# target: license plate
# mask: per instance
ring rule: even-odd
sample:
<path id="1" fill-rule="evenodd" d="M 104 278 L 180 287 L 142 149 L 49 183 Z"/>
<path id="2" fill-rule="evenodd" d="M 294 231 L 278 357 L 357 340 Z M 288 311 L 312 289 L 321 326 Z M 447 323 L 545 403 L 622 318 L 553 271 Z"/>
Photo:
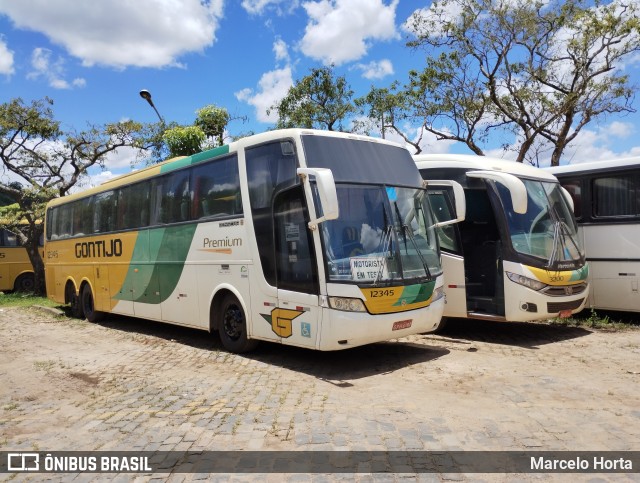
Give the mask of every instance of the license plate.
<path id="1" fill-rule="evenodd" d="M 392 327 L 393 332 L 394 331 L 404 329 L 411 327 L 412 323 L 412 322 L 411 318 L 410 320 L 406 320 L 395 322 Z"/>
<path id="2" fill-rule="evenodd" d="M 571 310 L 564 310 L 559 312 L 559 317 L 562 318 L 566 318 L 571 317 L 572 313 Z"/>

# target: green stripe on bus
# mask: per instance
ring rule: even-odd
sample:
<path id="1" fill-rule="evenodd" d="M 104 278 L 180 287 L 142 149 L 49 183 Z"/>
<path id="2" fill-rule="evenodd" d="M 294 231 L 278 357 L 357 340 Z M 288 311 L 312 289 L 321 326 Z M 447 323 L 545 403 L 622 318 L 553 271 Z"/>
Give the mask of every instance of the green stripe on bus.
<path id="1" fill-rule="evenodd" d="M 435 281 L 431 281 L 423 284 L 415 284 L 404 287 L 401 295 L 398 300 L 393 306 L 402 306 L 403 302 L 408 305 L 428 301 L 431 296 L 432 296 L 435 285 Z"/>
<path id="2" fill-rule="evenodd" d="M 116 297 L 119 299 L 151 304 L 158 304 L 163 302 L 173 293 L 182 273 L 189 250 L 197 225 L 193 224 L 146 230 L 139 233 L 131 260 L 123 286 L 122 294 L 131 294 L 131 299 L 122 296 Z"/>
<path id="3" fill-rule="evenodd" d="M 229 145 L 224 145 L 219 147 L 199 153 L 195 154 L 191 156 L 174 161 L 161 166 L 161 173 L 171 172 L 171 171 L 212 159 L 229 153 Z"/>

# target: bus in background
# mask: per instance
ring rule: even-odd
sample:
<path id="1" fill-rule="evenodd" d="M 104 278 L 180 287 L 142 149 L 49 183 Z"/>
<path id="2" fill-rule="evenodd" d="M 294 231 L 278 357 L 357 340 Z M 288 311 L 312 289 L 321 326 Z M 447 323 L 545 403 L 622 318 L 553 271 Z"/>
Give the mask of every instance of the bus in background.
<path id="1" fill-rule="evenodd" d="M 51 201 L 46 211 L 45 270 L 49 297 L 58 303 L 70 303 L 74 313 L 95 322 L 105 313 L 123 314 L 218 332 L 224 347 L 231 352 L 248 352 L 258 339 L 320 350 L 342 349 L 437 329 L 444 307 L 443 278 L 435 223 L 424 183 L 408 151 L 393 142 L 342 133 L 294 129 L 257 134 L 190 157 L 177 158 L 119 177 L 87 191 Z"/>
<path id="2" fill-rule="evenodd" d="M 466 200 L 466 219 L 458 224 L 438 228 L 445 279 L 446 304 L 444 316 L 501 321 L 526 321 L 568 316 L 581 310 L 585 304 L 589 287 L 587 281 L 588 267 L 571 208 L 569 195 L 564 193 L 556 178 L 546 171 L 519 163 L 471 155 L 415 155 L 414 159 L 423 177 L 429 180 L 431 201 L 437 218 L 450 216 L 451 207 L 447 200 L 448 189 L 431 180 L 455 180 L 463 186 Z"/>
<path id="3" fill-rule="evenodd" d="M 16 234 L 4 228 L 0 228 L 0 292 L 12 291 L 25 292 L 33 291 L 34 287 L 34 276 L 33 267 L 29 258 L 26 248 L 19 245 Z"/>
<path id="4" fill-rule="evenodd" d="M 614 160 L 580 163 L 546 169 L 557 177 L 562 185 L 572 196 L 579 228 L 579 234 L 586 251 L 589 264 L 589 275 L 591 288 L 588 304 L 592 308 L 623 311 L 640 312 L 640 157 Z"/>

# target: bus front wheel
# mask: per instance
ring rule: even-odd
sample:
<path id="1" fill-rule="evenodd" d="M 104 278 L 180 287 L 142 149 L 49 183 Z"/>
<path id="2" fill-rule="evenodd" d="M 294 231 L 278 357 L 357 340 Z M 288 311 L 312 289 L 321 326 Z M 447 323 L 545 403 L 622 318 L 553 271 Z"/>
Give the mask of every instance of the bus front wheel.
<path id="1" fill-rule="evenodd" d="M 237 353 L 242 353 L 247 352 L 253 349 L 257 346 L 257 341 L 248 339 L 247 334 L 247 326 L 245 314 L 241 305 L 235 296 L 229 294 L 225 298 L 220 306 L 219 317 L 220 317 L 218 326 L 220 338 L 224 348 L 230 352 Z"/>
<path id="2" fill-rule="evenodd" d="M 88 284 L 83 287 L 81 298 L 82 309 L 87 320 L 92 323 L 100 321 L 103 317 L 105 313 L 95 310 L 94 299 L 91 288 Z"/>

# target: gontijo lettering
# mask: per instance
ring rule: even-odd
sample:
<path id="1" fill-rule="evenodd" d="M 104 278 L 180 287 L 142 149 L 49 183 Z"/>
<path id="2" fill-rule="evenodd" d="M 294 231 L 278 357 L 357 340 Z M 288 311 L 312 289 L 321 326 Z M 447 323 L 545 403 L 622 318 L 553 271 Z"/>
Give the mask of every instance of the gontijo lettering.
<path id="1" fill-rule="evenodd" d="M 76 243 L 75 248 L 75 254 L 76 258 L 112 257 L 120 257 L 122 254 L 122 242 L 119 238 L 107 241 L 103 240 Z"/>

